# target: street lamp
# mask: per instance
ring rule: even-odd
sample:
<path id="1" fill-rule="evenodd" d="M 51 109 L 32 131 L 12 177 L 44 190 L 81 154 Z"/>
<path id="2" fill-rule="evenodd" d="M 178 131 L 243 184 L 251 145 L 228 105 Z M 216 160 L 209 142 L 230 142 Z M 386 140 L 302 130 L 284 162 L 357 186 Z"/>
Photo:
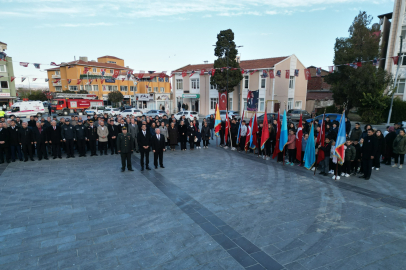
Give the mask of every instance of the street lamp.
<path id="1" fill-rule="evenodd" d="M 226 78 L 227 77 L 226 95 L 226 111 L 228 111 L 229 100 L 228 99 L 228 69 L 229 69 L 228 65 L 228 55 L 230 48 L 230 46 L 225 46 L 227 47 L 219 47 L 223 49 L 223 48 L 226 49 L 226 54 L 227 52 L 226 56 L 227 56 L 226 58 L 227 72 Z M 240 48 L 244 46 L 236 46 L 236 48 Z M 216 45 L 211 45 L 214 46 L 218 46 Z"/>

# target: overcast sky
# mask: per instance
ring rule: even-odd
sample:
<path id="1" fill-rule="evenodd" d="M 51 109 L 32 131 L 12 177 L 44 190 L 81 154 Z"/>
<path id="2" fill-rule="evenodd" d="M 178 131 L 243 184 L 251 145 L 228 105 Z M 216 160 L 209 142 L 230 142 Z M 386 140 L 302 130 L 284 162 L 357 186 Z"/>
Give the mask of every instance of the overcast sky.
<path id="1" fill-rule="evenodd" d="M 56 63 L 72 61 L 80 56 L 87 56 L 89 60 L 96 60 L 98 56 L 111 55 L 125 59 L 125 64 L 136 71 L 141 70 L 170 71 L 188 64 L 202 63 L 206 60 L 213 62 L 215 58 L 213 48 L 219 31 L 231 28 L 235 34 L 235 43 L 244 47 L 239 49 L 242 60 L 284 56 L 295 54 L 305 66 L 313 65 L 325 68 L 332 64 L 335 38 L 348 36 L 348 28 L 361 9 L 374 17 L 374 22 L 378 22 L 377 15 L 393 12 L 393 0 L 234 0 L 191 0 L 187 1 L 173 0 L 99 0 L 95 1 L 69 0 L 0 0 L 0 41 L 8 44 L 7 54 L 13 58 L 16 83 L 21 84 L 21 76 L 30 76 L 31 86 L 45 85 L 46 71 L 51 61 Z M 19 66 L 18 62 L 42 63 L 41 70 L 36 70 L 32 64 L 27 68 Z M 32 78 L 38 78 L 36 82 L 32 82 Z M 28 86 L 27 80 L 24 85 Z"/>

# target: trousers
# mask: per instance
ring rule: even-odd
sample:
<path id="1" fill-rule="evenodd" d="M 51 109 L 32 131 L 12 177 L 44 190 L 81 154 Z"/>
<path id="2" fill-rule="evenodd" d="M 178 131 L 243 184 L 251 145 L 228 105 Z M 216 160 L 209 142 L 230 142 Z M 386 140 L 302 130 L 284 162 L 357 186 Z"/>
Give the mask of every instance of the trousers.
<path id="1" fill-rule="evenodd" d="M 125 168 L 127 163 L 127 168 L 130 169 L 132 169 L 131 158 L 132 153 L 130 152 L 128 153 L 121 153 L 121 159 L 122 167 L 121 167 L 123 171 Z"/>
<path id="2" fill-rule="evenodd" d="M 145 164 L 148 168 L 149 162 L 149 151 L 147 151 L 142 148 L 140 149 L 141 151 L 140 150 L 141 158 L 141 166 L 143 169 L 144 165 L 144 156 L 145 158 Z"/>
<path id="3" fill-rule="evenodd" d="M 163 166 L 163 151 L 155 151 L 154 154 L 154 165 L 157 166 L 158 166 L 158 158 L 159 160 L 159 165 L 162 166 Z"/>

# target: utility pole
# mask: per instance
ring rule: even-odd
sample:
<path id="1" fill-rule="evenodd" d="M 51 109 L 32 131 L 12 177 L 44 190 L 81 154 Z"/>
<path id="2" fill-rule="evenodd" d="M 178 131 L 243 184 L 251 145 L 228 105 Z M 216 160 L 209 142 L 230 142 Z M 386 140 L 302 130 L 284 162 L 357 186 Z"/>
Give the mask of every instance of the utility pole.
<path id="1" fill-rule="evenodd" d="M 397 67 L 397 73 L 396 71 L 394 86 L 392 92 L 391 104 L 390 106 L 389 113 L 387 121 L 387 125 L 389 125 L 391 117 L 393 104 L 394 98 L 395 91 L 394 93 L 394 91 L 397 83 L 399 71 L 400 69 L 400 65 L 403 61 L 402 50 L 403 37 L 401 35 L 400 37 L 400 49 L 398 62 Z"/>

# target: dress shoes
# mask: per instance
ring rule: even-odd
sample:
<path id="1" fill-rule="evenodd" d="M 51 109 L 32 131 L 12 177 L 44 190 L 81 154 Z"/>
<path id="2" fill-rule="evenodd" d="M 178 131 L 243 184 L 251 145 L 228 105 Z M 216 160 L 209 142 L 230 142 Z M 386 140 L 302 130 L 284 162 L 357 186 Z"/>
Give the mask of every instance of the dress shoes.
<path id="1" fill-rule="evenodd" d="M 162 165 L 160 167 L 162 168 L 166 168 Z"/>
<path id="2" fill-rule="evenodd" d="M 147 165 L 146 170 L 150 170 L 152 169 L 148 166 Z"/>
<path id="3" fill-rule="evenodd" d="M 129 171 L 134 171 L 132 168 L 130 169 L 127 170 Z"/>

